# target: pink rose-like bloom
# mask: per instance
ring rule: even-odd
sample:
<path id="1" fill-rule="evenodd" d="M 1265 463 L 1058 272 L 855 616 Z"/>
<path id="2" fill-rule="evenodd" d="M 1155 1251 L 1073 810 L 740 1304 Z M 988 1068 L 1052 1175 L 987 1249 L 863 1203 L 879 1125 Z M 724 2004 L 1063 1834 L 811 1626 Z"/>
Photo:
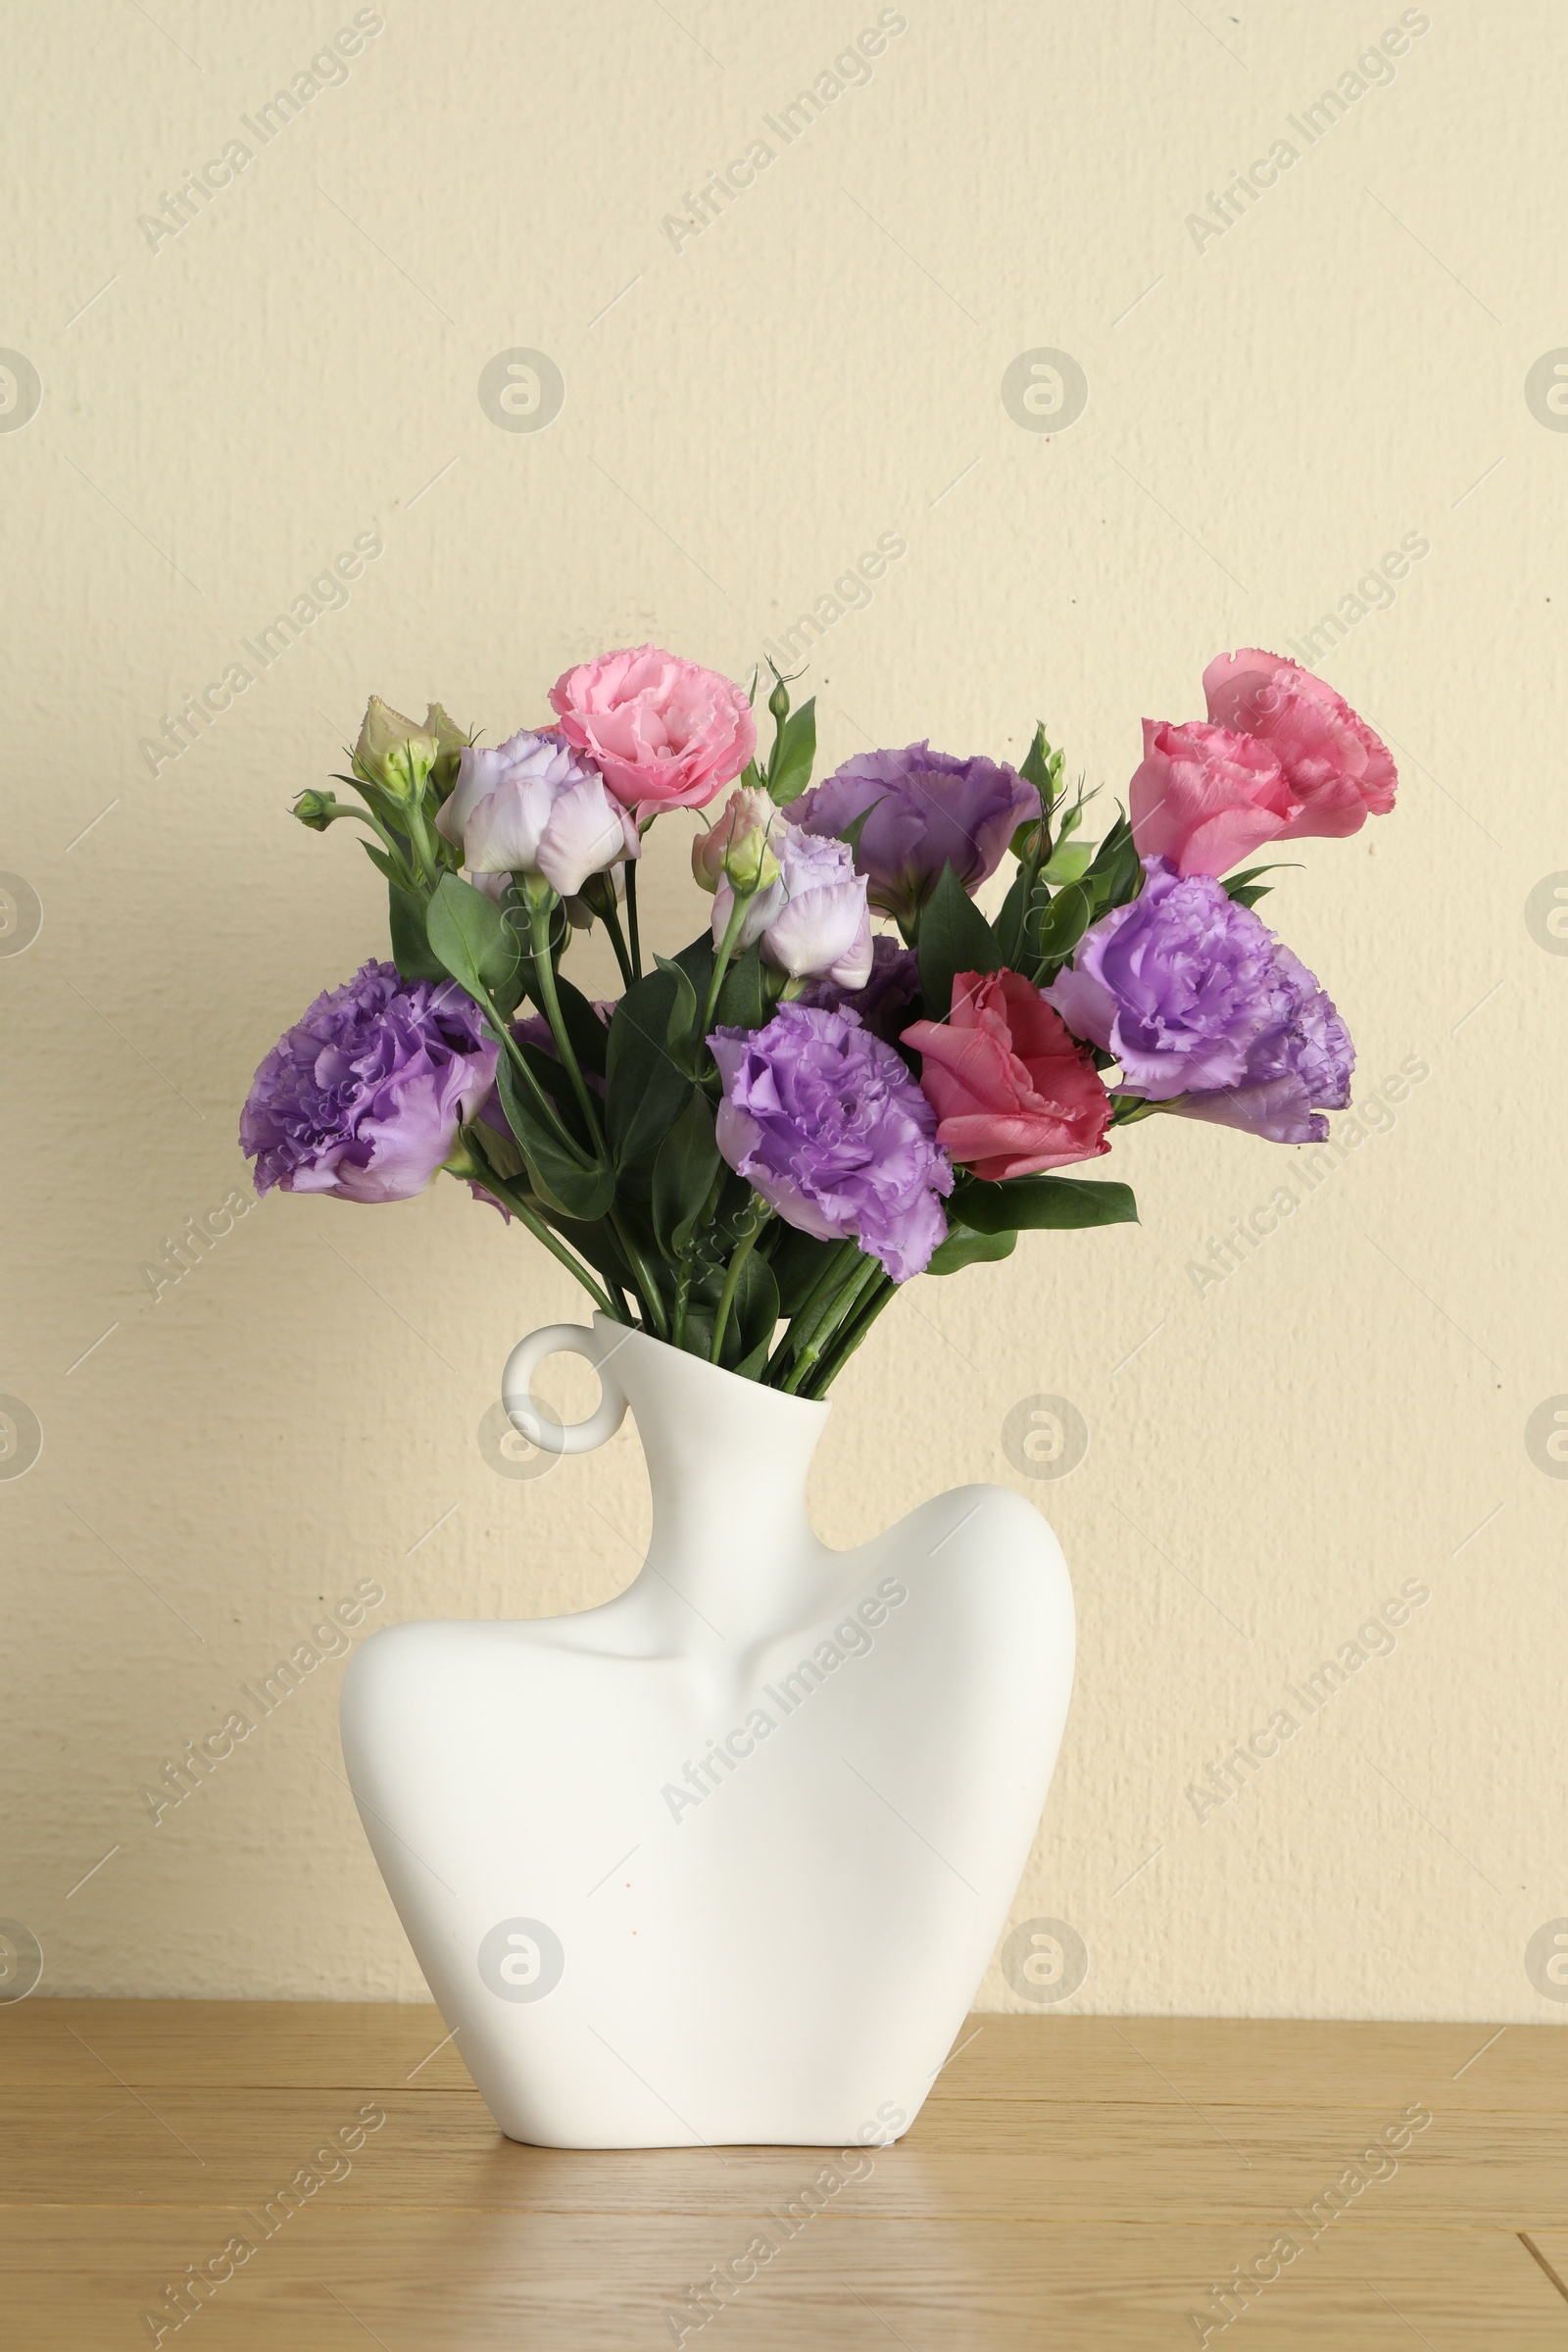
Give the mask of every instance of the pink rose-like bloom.
<path id="1" fill-rule="evenodd" d="M 1279 657 L 1252 648 L 1214 660 L 1203 674 L 1208 722 L 1144 722 L 1144 759 L 1129 786 L 1129 811 L 1140 856 L 1165 858 L 1180 876 L 1222 874 L 1266 843 L 1309 837 L 1345 837 L 1358 831 L 1368 815 L 1388 813 L 1394 806 L 1397 772 L 1382 741 L 1328 684 Z"/>
<path id="2" fill-rule="evenodd" d="M 1144 758 L 1129 787 L 1129 813 L 1141 857 L 1164 857 L 1181 875 L 1225 873 L 1264 843 L 1282 837 L 1298 808 L 1277 758 L 1267 747 L 1220 726 L 1195 721 L 1183 725 L 1144 720 Z"/>
<path id="3" fill-rule="evenodd" d="M 1010 969 L 983 976 L 971 972 L 955 975 L 952 1009 L 947 1023 L 920 1020 L 904 1031 L 902 1041 L 921 1054 L 920 1084 L 938 1118 L 937 1141 L 953 1159 L 986 1182 L 1043 1172 L 1107 1152 L 1111 1102 L 1089 1050 L 1073 1038 L 1061 1018 L 1028 980 Z"/>
<path id="4" fill-rule="evenodd" d="M 1284 659 L 1253 648 L 1214 659 L 1202 676 L 1210 720 L 1263 744 L 1279 760 L 1287 783 L 1300 808 L 1281 838 L 1346 837 L 1359 830 L 1368 814 L 1389 814 L 1395 804 L 1397 776 L 1392 757 L 1383 742 L 1330 685 Z"/>
<path id="5" fill-rule="evenodd" d="M 746 767 L 756 749 L 756 726 L 742 689 L 720 675 L 650 645 L 609 653 L 563 674 L 549 694 L 565 741 L 594 760 L 615 798 L 642 818 L 666 808 L 703 806 Z"/>

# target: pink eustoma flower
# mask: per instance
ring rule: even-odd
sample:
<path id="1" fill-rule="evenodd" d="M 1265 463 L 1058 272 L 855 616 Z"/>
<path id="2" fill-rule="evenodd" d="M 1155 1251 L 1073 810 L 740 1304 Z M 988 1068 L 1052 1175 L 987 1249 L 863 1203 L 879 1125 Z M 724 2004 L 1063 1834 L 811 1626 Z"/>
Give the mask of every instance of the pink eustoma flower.
<path id="1" fill-rule="evenodd" d="M 745 769 L 756 749 L 756 726 L 745 695 L 731 680 L 651 645 L 609 653 L 564 673 L 549 694 L 564 740 L 593 760 L 614 797 L 642 820 L 665 808 L 704 806 Z"/>
<path id="2" fill-rule="evenodd" d="M 1144 758 L 1129 788 L 1129 813 L 1140 856 L 1165 858 L 1180 876 L 1223 874 L 1265 844 L 1308 837 L 1345 837 L 1358 830 L 1369 814 L 1387 813 L 1394 805 L 1397 777 L 1390 753 L 1373 731 L 1327 683 L 1272 654 L 1254 649 L 1217 658 L 1203 673 L 1209 719 L 1183 724 L 1144 721 Z"/>
<path id="3" fill-rule="evenodd" d="M 1109 1150 L 1110 1100 L 1088 1048 L 1079 1044 L 1036 987 L 1016 971 L 1004 970 L 983 976 L 972 972 L 955 975 L 952 1007 L 947 1022 L 918 1021 L 903 1032 L 902 1042 L 921 1054 L 920 1085 L 938 1116 L 937 1140 L 954 1160 L 987 1182 L 1043 1172 L 1100 1155 Z"/>

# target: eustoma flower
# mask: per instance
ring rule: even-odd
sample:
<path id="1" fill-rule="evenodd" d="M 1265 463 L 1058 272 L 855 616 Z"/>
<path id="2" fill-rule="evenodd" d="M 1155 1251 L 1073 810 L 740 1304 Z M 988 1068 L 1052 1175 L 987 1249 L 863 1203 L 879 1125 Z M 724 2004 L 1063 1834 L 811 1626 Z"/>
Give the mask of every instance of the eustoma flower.
<path id="1" fill-rule="evenodd" d="M 1110 1100 L 1089 1051 L 1072 1037 L 1060 1017 L 1031 981 L 1011 970 L 990 974 L 958 973 L 954 977 L 952 1009 L 947 1022 L 919 1021 L 903 1032 L 903 1041 L 921 1054 L 921 1086 L 939 1117 L 938 1140 L 954 1159 L 987 1182 L 1043 1172 L 1102 1154 L 1109 1150 Z"/>
<path id="2" fill-rule="evenodd" d="M 474 875 L 538 874 L 564 898 L 576 895 L 591 876 L 639 853 L 637 830 L 626 809 L 608 793 L 603 777 L 553 734 L 521 730 L 498 748 L 463 747 L 456 785 L 435 819 L 442 836 L 463 850 L 466 865 Z"/>
<path id="3" fill-rule="evenodd" d="M 1244 1128 L 1280 1142 L 1321 1141 L 1328 1132 L 1320 1111 L 1346 1105 L 1354 1054 L 1345 1026 L 1316 980 L 1250 910 L 1232 902 L 1219 883 L 1207 875 L 1179 876 L 1165 860 L 1150 859 L 1141 897 L 1102 918 L 1080 941 L 1073 962 L 1045 993 L 1075 1034 L 1117 1056 L 1127 1091 L 1191 1115 Z"/>
<path id="4" fill-rule="evenodd" d="M 795 804 L 795 819 L 808 834 L 838 836 L 869 809 L 856 852 L 856 870 L 868 880 L 871 904 L 912 928 L 947 863 L 970 892 L 995 871 L 1017 826 L 1040 813 L 1039 796 L 1010 767 L 979 757 L 965 759 L 935 751 L 924 742 L 897 750 L 881 750 L 853 758 Z"/>
<path id="5" fill-rule="evenodd" d="M 787 1004 L 761 1030 L 720 1029 L 709 1040 L 724 1085 L 715 1132 L 722 1155 L 789 1223 L 820 1239 L 856 1239 L 897 1283 L 922 1271 L 948 1229 L 939 1199 L 953 1190 L 953 1170 L 935 1139 L 936 1117 L 896 1050 L 870 1034 L 853 1012 Z"/>
<path id="6" fill-rule="evenodd" d="M 616 799 L 643 819 L 666 807 L 703 806 L 747 766 L 757 746 L 752 710 L 741 689 L 720 675 L 650 645 L 607 654 L 563 674 L 549 694 L 565 741 L 592 760 Z"/>
<path id="7" fill-rule="evenodd" d="M 873 948 L 865 878 L 857 874 L 848 844 L 810 835 L 776 813 L 766 848 L 776 873 L 749 898 L 732 949 L 741 951 L 760 940 L 762 958 L 795 980 L 828 979 L 844 990 L 858 990 L 871 976 Z M 736 889 L 725 873 L 716 886 L 711 932 L 716 946 L 726 939 L 736 904 Z"/>
<path id="8" fill-rule="evenodd" d="M 1140 855 L 1166 857 L 1180 874 L 1221 874 L 1265 843 L 1307 837 L 1343 837 L 1358 831 L 1368 815 L 1388 813 L 1396 803 L 1396 775 L 1391 754 L 1368 725 L 1325 682 L 1276 656 L 1253 648 L 1214 660 L 1203 674 L 1209 720 L 1179 725 L 1144 720 L 1145 756 L 1129 786 L 1129 811 Z"/>
<path id="9" fill-rule="evenodd" d="M 823 1008 L 853 1010 L 871 1033 L 891 1044 L 897 1041 L 907 1009 L 919 993 L 917 956 L 884 933 L 873 937 L 871 972 L 863 985 L 847 990 L 831 980 L 815 980 L 803 988 L 795 1002 Z"/>
<path id="10" fill-rule="evenodd" d="M 240 1148 L 256 1160 L 255 1189 L 330 1194 L 366 1204 L 407 1199 L 423 1190 L 452 1153 L 460 1126 L 473 1117 L 493 1086 L 498 1049 L 485 1039 L 478 1007 L 455 983 L 404 982 L 392 964 L 369 961 L 347 985 L 322 994 L 261 1064 L 241 1117 Z"/>

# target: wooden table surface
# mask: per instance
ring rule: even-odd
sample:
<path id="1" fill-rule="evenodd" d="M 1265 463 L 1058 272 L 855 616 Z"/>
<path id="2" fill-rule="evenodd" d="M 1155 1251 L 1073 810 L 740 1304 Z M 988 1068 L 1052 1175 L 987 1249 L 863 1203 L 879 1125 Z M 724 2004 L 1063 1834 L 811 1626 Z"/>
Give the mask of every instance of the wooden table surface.
<path id="1" fill-rule="evenodd" d="M 21 2352 L 109 2352 L 156 2341 L 210 2352 L 328 2352 L 606 2351 L 681 2342 L 734 2352 L 1076 2348 L 1328 2347 L 1330 2352 L 1494 2352 L 1568 2344 L 1568 2036 L 1557 2028 L 972 2017 L 906 2139 L 849 2159 L 798 2148 L 599 2153 L 532 2150 L 500 2137 L 431 2008 L 388 2005 L 79 2001 L 37 1998 L 0 2008 L 0 2333 Z"/>

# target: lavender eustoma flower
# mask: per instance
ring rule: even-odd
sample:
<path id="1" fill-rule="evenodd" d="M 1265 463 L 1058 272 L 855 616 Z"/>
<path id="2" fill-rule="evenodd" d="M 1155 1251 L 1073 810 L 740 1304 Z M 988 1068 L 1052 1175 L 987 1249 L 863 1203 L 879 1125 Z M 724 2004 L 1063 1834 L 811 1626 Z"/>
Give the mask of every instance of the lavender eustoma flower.
<path id="1" fill-rule="evenodd" d="M 735 945 L 742 951 L 760 940 L 761 958 L 798 980 L 829 979 L 844 989 L 858 989 L 868 979 L 872 966 L 872 937 L 865 880 L 858 873 L 846 843 L 820 838 L 778 816 L 770 830 L 768 846 L 778 871 L 751 897 Z M 735 906 L 735 893 L 727 875 L 720 875 L 715 890 L 711 928 L 715 948 L 723 941 Z"/>
<path id="2" fill-rule="evenodd" d="M 1081 940 L 1072 962 L 1044 993 L 1074 1033 L 1117 1056 L 1127 1091 L 1194 1116 L 1291 1143 L 1323 1141 L 1329 1131 L 1321 1110 L 1346 1106 L 1354 1053 L 1344 1023 L 1314 977 L 1251 910 L 1233 902 L 1213 876 L 1180 877 L 1164 858 L 1145 859 L 1146 884 L 1140 898 L 1102 917 Z"/>
<path id="3" fill-rule="evenodd" d="M 964 758 L 934 751 L 925 742 L 856 756 L 795 803 L 790 816 L 808 833 L 837 836 L 868 809 L 856 854 L 856 870 L 868 878 L 870 903 L 911 927 L 940 878 L 944 864 L 951 864 L 960 884 L 971 892 L 996 870 L 1017 826 L 1040 813 L 1039 795 L 1009 767 L 980 757 Z"/>
<path id="4" fill-rule="evenodd" d="M 639 853 L 638 833 L 631 815 L 610 796 L 600 771 L 552 732 L 521 730 L 496 749 L 466 744 L 461 752 L 457 783 L 436 816 L 437 831 L 462 852 L 474 878 L 517 872 L 541 875 L 564 899 L 576 896 L 590 877 Z"/>
<path id="5" fill-rule="evenodd" d="M 724 1159 L 792 1225 L 824 1240 L 855 1239 L 899 1283 L 923 1270 L 948 1228 L 939 1199 L 954 1189 L 952 1165 L 935 1141 L 936 1117 L 897 1051 L 868 1032 L 854 1011 L 821 1009 L 791 1003 L 760 1030 L 719 1029 L 709 1040 L 724 1085 L 715 1131 Z"/>
<path id="6" fill-rule="evenodd" d="M 403 1200 L 422 1191 L 451 1153 L 461 1125 L 473 1117 L 493 1086 L 498 1048 L 485 1038 L 479 1009 L 454 982 L 405 982 L 391 963 L 371 960 L 347 985 L 322 994 L 261 1063 L 242 1113 L 239 1144 L 255 1162 L 255 1189 L 329 1194 L 365 1204 Z"/>

